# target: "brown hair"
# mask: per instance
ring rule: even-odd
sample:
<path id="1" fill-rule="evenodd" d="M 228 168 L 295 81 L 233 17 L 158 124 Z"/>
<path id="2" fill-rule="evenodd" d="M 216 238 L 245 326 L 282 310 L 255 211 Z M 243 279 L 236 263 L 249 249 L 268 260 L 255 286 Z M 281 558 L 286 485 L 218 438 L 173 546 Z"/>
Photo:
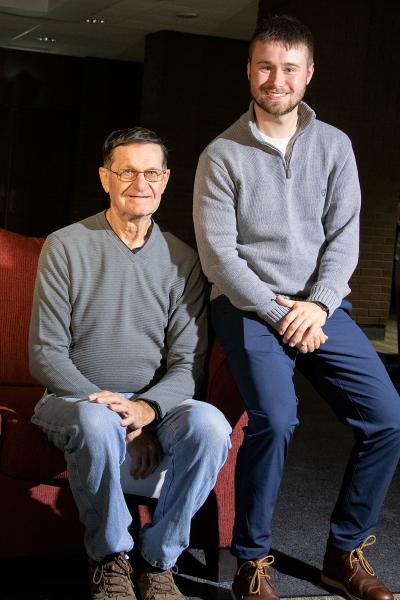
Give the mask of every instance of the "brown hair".
<path id="1" fill-rule="evenodd" d="M 102 148 L 103 154 L 103 166 L 110 167 L 112 163 L 113 150 L 118 146 L 141 143 L 151 143 L 159 145 L 162 151 L 163 157 L 163 168 L 167 167 L 168 150 L 160 137 L 154 132 L 148 129 L 140 127 L 132 127 L 134 128 L 123 129 L 114 131 L 109 134 L 104 143 Z"/>
<path id="2" fill-rule="evenodd" d="M 298 46 L 303 43 L 307 48 L 309 55 L 308 63 L 312 65 L 313 59 L 313 40 L 312 35 L 309 29 L 295 17 L 284 15 L 274 15 L 261 21 L 257 26 L 250 41 L 249 54 L 249 60 L 251 59 L 252 51 L 256 41 L 281 43 L 289 47 Z"/>

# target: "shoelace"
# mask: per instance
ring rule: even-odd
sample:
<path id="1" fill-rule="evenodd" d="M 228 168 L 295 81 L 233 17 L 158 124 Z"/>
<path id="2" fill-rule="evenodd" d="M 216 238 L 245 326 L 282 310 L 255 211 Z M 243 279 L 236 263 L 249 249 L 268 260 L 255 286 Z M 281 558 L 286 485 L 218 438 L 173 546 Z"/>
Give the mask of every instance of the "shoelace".
<path id="1" fill-rule="evenodd" d="M 170 571 L 166 571 L 162 572 L 151 572 L 147 573 L 147 576 L 152 583 L 153 589 L 158 592 L 165 593 L 171 593 L 175 592 L 175 585 Z"/>
<path id="2" fill-rule="evenodd" d="M 123 555 L 117 555 L 112 560 L 105 563 L 101 563 L 97 565 L 92 578 L 94 584 L 98 585 L 103 581 L 108 592 L 125 592 L 126 582 L 121 580 L 119 576 L 127 577 L 129 578 L 132 568 Z M 116 569 L 114 565 L 120 567 Z M 112 589 L 117 588 L 119 589 Z"/>
<path id="3" fill-rule="evenodd" d="M 375 577 L 375 572 L 374 570 L 366 558 L 363 553 L 363 549 L 374 544 L 376 541 L 376 536 L 370 534 L 363 542 L 360 546 L 352 550 L 350 554 L 350 565 L 353 569 L 354 562 L 358 560 L 361 565 L 368 574 Z"/>
<path id="4" fill-rule="evenodd" d="M 270 575 L 264 570 L 274 563 L 274 558 L 271 554 L 265 557 L 256 561 L 248 561 L 242 564 L 238 569 L 237 574 L 239 575 L 242 569 L 246 566 L 250 566 L 255 568 L 255 569 L 250 581 L 250 585 L 249 589 L 250 593 L 255 595 L 259 594 L 261 587 L 261 577 L 264 577 L 268 579 L 268 583 L 270 583 Z"/>

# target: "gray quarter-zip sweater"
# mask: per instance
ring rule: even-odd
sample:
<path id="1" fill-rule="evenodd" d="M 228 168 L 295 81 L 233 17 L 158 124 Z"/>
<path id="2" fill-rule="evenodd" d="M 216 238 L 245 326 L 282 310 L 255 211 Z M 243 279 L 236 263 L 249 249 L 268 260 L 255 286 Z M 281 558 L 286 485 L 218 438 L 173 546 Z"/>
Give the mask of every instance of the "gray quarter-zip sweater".
<path id="1" fill-rule="evenodd" d="M 194 222 L 199 253 L 203 269 L 213 286 L 212 299 L 224 293 L 237 308 L 256 313 L 275 328 L 288 310 L 275 302 L 277 293 L 292 298 L 319 301 L 328 307 L 330 315 L 350 291 L 348 281 L 356 266 L 358 257 L 360 192 L 356 163 L 349 138 L 341 131 L 316 119 L 313 111 L 303 102 L 299 106 L 299 120 L 297 130 L 289 143 L 285 156 L 263 139 L 257 128 L 253 106 L 204 150 L 199 159 L 194 188 Z"/>
<path id="2" fill-rule="evenodd" d="M 102 212 L 49 235 L 44 245 L 39 260 L 30 329 L 30 372 L 52 392 L 60 396 L 81 398 L 102 389 L 123 392 L 136 392 L 142 399 L 157 403 L 161 417 L 172 407 L 193 396 L 202 377 L 207 343 L 204 279 L 196 253 L 188 246 L 170 233 L 163 233 L 154 222 L 150 238 L 138 253 L 133 253 L 114 232 Z"/>

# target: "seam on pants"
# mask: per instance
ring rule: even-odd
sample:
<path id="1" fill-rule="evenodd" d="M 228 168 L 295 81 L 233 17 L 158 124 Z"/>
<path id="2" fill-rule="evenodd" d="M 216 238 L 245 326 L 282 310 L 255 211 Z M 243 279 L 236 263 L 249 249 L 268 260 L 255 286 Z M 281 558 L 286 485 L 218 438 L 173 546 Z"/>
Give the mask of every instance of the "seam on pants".
<path id="1" fill-rule="evenodd" d="M 363 432 L 364 436 L 367 436 L 366 423 L 356 404 L 350 396 L 346 389 L 344 389 L 342 383 L 336 377 L 332 377 L 332 381 L 334 382 L 336 386 L 351 405 L 352 405 L 359 417 L 360 424 L 364 425 L 363 426 Z M 357 472 L 359 466 L 358 463 L 353 466 L 352 474 L 348 486 L 348 490 L 345 497 L 345 501 L 347 501 L 350 495 L 350 488 L 352 488 L 352 484 L 354 477 Z M 330 375 L 331 367 L 327 367 L 325 364 L 324 368 L 326 373 Z M 324 401 L 329 403 L 323 395 Z"/>

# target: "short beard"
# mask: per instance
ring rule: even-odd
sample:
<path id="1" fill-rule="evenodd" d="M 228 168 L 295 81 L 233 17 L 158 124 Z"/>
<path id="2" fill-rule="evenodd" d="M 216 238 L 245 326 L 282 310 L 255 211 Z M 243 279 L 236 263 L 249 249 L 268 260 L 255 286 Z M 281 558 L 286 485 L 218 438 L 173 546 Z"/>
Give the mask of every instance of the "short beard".
<path id="1" fill-rule="evenodd" d="M 265 112 L 270 115 L 275 117 L 279 117 L 290 113 L 297 108 L 302 100 L 302 98 L 298 99 L 297 103 L 289 104 L 286 108 L 282 109 L 278 109 L 274 110 L 268 104 L 261 100 L 261 101 L 253 96 L 254 102 Z"/>

